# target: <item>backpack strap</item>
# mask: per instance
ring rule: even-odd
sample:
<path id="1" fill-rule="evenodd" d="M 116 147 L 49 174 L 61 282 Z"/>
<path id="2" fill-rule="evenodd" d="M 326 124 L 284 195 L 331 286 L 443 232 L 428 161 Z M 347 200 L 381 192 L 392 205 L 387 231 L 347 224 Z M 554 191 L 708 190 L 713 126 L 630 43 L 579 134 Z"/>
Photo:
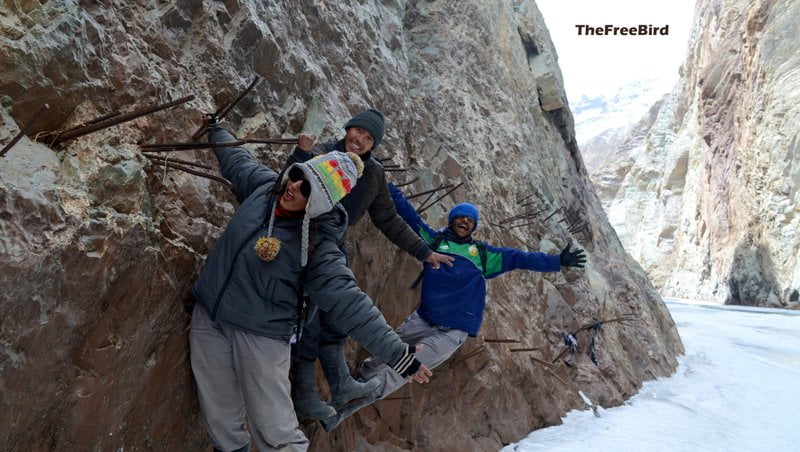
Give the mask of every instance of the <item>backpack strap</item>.
<path id="1" fill-rule="evenodd" d="M 430 246 L 433 252 L 437 252 L 439 245 L 443 242 L 445 238 L 444 234 L 438 233 L 434 239 L 434 240 Z M 424 272 L 424 267 L 423 269 L 415 280 L 410 287 L 411 290 L 415 289 L 419 285 L 422 280 Z"/>
<path id="2" fill-rule="evenodd" d="M 487 262 L 488 258 L 487 255 L 487 251 L 485 242 L 479 241 L 475 243 L 479 252 L 482 270 L 484 277 L 485 277 L 487 270 Z"/>

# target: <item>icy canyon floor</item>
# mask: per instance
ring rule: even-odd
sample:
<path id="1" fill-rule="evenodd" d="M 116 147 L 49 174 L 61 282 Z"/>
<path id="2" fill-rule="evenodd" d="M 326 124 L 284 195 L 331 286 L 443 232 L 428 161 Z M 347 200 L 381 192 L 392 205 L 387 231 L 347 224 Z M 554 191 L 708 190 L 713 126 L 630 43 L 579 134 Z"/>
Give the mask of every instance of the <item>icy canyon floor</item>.
<path id="1" fill-rule="evenodd" d="M 665 300 L 679 329 L 686 351 L 674 376 L 644 383 L 640 392 L 622 406 L 608 409 L 600 407 L 567 413 L 561 425 L 535 431 L 524 440 L 506 447 L 502 451 L 570 451 L 579 450 L 610 451 L 743 451 L 800 450 L 800 429 L 796 418 L 800 402 L 800 312 L 774 309 L 711 305 L 682 300 Z"/>

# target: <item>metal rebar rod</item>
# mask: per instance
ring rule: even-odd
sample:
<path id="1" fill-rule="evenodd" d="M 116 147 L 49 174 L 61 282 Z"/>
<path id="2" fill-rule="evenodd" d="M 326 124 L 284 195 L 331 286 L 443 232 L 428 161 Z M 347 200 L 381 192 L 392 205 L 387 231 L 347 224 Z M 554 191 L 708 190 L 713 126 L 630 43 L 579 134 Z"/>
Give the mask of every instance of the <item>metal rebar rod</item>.
<path id="1" fill-rule="evenodd" d="M 523 244 L 528 248 L 528 251 L 535 250 L 536 248 L 532 246 L 526 241 L 522 239 L 516 235 L 512 234 L 512 238 L 513 237 L 518 241 Z"/>
<path id="2" fill-rule="evenodd" d="M 517 343 L 521 342 L 519 340 L 511 339 L 494 339 L 484 338 L 484 342 L 489 343 Z"/>
<path id="3" fill-rule="evenodd" d="M 206 124 L 202 124 L 195 132 L 191 137 L 191 141 L 195 141 L 199 140 L 203 133 L 209 129 Z M 215 117 L 219 118 L 220 114 L 226 109 L 230 102 L 224 102 L 214 113 Z"/>
<path id="4" fill-rule="evenodd" d="M 517 200 L 517 204 L 521 203 L 526 200 L 534 196 L 534 193 L 532 193 L 522 198 Z"/>
<path id="5" fill-rule="evenodd" d="M 407 196 L 406 199 L 410 200 L 427 194 L 451 187 L 453 185 L 440 185 L 439 187 L 425 191 L 411 195 Z"/>
<path id="6" fill-rule="evenodd" d="M 516 215 L 500 221 L 501 224 L 509 223 L 521 219 L 528 219 L 537 216 L 550 208 L 544 208 L 546 209 L 539 210 L 533 209 L 526 211 L 521 214 Z"/>
<path id="7" fill-rule="evenodd" d="M 398 164 L 382 164 L 382 165 L 384 169 L 389 168 L 398 168 L 402 165 Z"/>
<path id="8" fill-rule="evenodd" d="M 224 118 L 256 85 L 260 80 L 260 79 L 257 75 L 250 84 L 239 96 L 235 98 L 232 102 L 228 103 L 224 110 L 220 113 L 219 117 Z"/>
<path id="9" fill-rule="evenodd" d="M 396 187 L 401 187 L 406 186 L 412 184 L 418 180 L 419 178 L 418 176 L 414 178 L 411 181 L 402 183 L 403 184 L 397 184 Z"/>
<path id="10" fill-rule="evenodd" d="M 420 209 L 435 195 L 435 192 L 431 192 L 420 205 L 421 206 L 417 209 L 417 213 L 420 213 Z"/>
<path id="11" fill-rule="evenodd" d="M 561 359 L 569 352 L 570 348 L 571 347 L 565 346 L 564 346 L 560 353 L 551 361 L 554 363 L 555 363 Z"/>
<path id="12" fill-rule="evenodd" d="M 537 221 L 535 221 L 533 222 L 526 223 L 514 225 L 512 226 L 508 226 L 508 229 L 511 229 L 519 227 L 532 225 L 540 223 Z"/>
<path id="13" fill-rule="evenodd" d="M 569 388 L 570 386 L 569 384 L 551 370 L 549 370 L 549 372 L 550 374 L 564 385 Z"/>
<path id="14" fill-rule="evenodd" d="M 543 220 L 542 220 L 543 222 L 546 221 L 562 210 L 564 208 L 559 208 Z"/>
<path id="15" fill-rule="evenodd" d="M 146 158 L 153 160 L 176 163 L 210 170 L 213 170 L 214 168 L 208 165 L 203 164 L 184 160 L 169 158 L 162 157 L 158 155 L 148 154 L 144 154 Z"/>
<path id="16" fill-rule="evenodd" d="M 246 144 L 246 141 L 242 140 L 236 140 L 238 141 L 228 142 L 204 143 L 200 142 L 188 143 L 165 143 L 145 144 L 139 145 L 140 149 L 160 152 L 178 150 L 210 149 L 216 147 L 234 147 Z"/>
<path id="17" fill-rule="evenodd" d="M 52 137 L 56 137 L 60 134 L 68 133 L 93 124 L 118 116 L 122 113 L 118 112 L 114 112 L 85 122 L 83 122 L 75 126 L 68 129 L 62 131 L 50 132 L 42 134 L 36 136 L 35 141 L 45 142 L 49 140 L 48 139 Z"/>
<path id="18" fill-rule="evenodd" d="M 242 140 L 247 143 L 262 144 L 298 144 L 298 138 L 269 138 L 267 139 L 248 139 Z"/>
<path id="19" fill-rule="evenodd" d="M 443 199 L 462 185 L 463 185 L 463 182 L 461 182 L 455 186 L 432 202 L 424 207 L 422 207 L 418 210 L 418 214 L 423 212 Z"/>
<path id="20" fill-rule="evenodd" d="M 380 400 L 382 400 L 386 401 L 387 400 L 410 400 L 413 398 L 409 396 L 398 396 L 396 397 L 387 397 Z"/>
<path id="21" fill-rule="evenodd" d="M 582 221 L 584 222 L 579 222 L 571 226 L 568 231 L 570 232 L 574 232 L 587 225 L 588 225 L 588 221 Z"/>
<path id="22" fill-rule="evenodd" d="M 65 133 L 61 133 L 52 141 L 56 145 L 75 138 L 101 130 L 110 127 L 150 114 L 185 103 L 194 99 L 194 95 L 190 95 L 171 102 L 142 109 L 129 113 L 115 116 L 111 118 Z"/>
<path id="23" fill-rule="evenodd" d="M 153 163 L 165 166 L 169 168 L 178 170 L 182 171 L 201 177 L 216 181 L 222 183 L 230 188 L 232 185 L 229 181 L 221 177 L 210 174 L 205 173 L 181 166 L 166 162 L 156 160 L 152 160 Z"/>
<path id="24" fill-rule="evenodd" d="M 541 349 L 538 347 L 530 347 L 528 348 L 520 348 L 510 349 L 509 351 L 513 353 L 522 352 L 537 351 Z"/>
<path id="25" fill-rule="evenodd" d="M 4 156 L 22 137 L 32 126 L 36 122 L 43 112 L 49 109 L 49 105 L 45 103 L 39 109 L 34 115 L 28 123 L 20 131 L 0 152 L 0 157 Z"/>
<path id="26" fill-rule="evenodd" d="M 556 369 L 559 367 L 558 366 L 545 360 L 532 356 L 529 356 L 530 360 L 533 362 L 537 363 L 550 369 Z"/>
<path id="27" fill-rule="evenodd" d="M 450 367 L 451 368 L 485 351 L 485 347 L 482 345 L 461 359 L 451 364 Z"/>
<path id="28" fill-rule="evenodd" d="M 409 170 L 406 168 L 384 168 L 384 171 L 387 172 L 405 172 Z"/>

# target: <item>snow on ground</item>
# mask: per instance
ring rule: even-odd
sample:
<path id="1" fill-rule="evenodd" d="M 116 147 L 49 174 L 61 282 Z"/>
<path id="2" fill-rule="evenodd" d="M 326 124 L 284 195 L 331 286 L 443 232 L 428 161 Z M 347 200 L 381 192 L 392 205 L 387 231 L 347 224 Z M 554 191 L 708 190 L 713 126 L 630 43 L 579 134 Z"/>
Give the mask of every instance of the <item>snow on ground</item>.
<path id="1" fill-rule="evenodd" d="M 507 446 L 503 451 L 695 451 L 800 451 L 800 312 L 763 308 L 712 305 L 665 300 L 678 327 L 686 352 L 679 360 L 679 368 L 671 377 L 645 382 L 641 390 L 622 406 L 608 409 L 597 408 L 597 418 L 591 410 L 570 412 L 563 419 L 562 425 L 537 430 L 518 443 Z"/>

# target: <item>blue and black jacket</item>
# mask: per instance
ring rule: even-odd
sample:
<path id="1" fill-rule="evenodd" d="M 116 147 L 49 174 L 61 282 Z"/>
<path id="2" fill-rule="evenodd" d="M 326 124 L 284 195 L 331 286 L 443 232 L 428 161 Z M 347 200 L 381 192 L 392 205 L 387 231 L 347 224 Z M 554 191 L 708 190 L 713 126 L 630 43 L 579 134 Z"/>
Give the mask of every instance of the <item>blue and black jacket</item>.
<path id="1" fill-rule="evenodd" d="M 513 248 L 497 247 L 475 241 L 471 236 L 465 239 L 460 239 L 445 227 L 437 231 L 428 226 L 397 187 L 390 183 L 389 189 L 398 213 L 415 232 L 430 246 L 436 242 L 437 235 L 444 235 L 435 251 L 455 257 L 453 266 L 442 265 L 435 271 L 426 261 L 423 271 L 421 302 L 417 312 L 425 320 L 431 324 L 458 329 L 466 332 L 471 336 L 476 336 L 482 322 L 486 296 L 485 280 L 493 278 L 511 270 L 522 269 L 543 272 L 554 272 L 560 270 L 560 256 L 536 252 L 527 252 Z M 481 247 L 485 248 L 485 267 L 481 259 Z"/>

